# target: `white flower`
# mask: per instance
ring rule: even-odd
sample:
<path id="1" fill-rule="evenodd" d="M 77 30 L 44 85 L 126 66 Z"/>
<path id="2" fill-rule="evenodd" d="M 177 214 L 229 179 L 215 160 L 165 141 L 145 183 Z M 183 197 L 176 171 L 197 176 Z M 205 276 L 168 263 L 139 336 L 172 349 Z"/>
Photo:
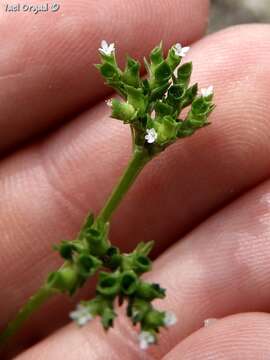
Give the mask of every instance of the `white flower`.
<path id="1" fill-rule="evenodd" d="M 184 57 L 190 49 L 190 47 L 181 47 L 183 46 L 179 43 L 178 43 L 174 45 L 174 50 L 176 55 L 180 57 Z"/>
<path id="2" fill-rule="evenodd" d="M 205 320 L 204 321 L 204 327 L 208 327 L 217 321 L 217 319 L 215 318 L 210 318 Z"/>
<path id="3" fill-rule="evenodd" d="M 101 43 L 101 47 L 99 49 L 100 53 L 102 53 L 102 54 L 110 56 L 115 50 L 115 46 L 114 43 L 109 44 L 104 40 L 102 40 Z"/>
<path id="4" fill-rule="evenodd" d="M 164 321 L 164 325 L 166 326 L 170 326 L 174 325 L 177 321 L 177 319 L 176 315 L 172 312 L 165 312 Z"/>
<path id="5" fill-rule="evenodd" d="M 147 134 L 145 135 L 145 139 L 148 143 L 152 144 L 150 143 L 154 143 L 157 138 L 157 133 L 155 129 L 153 128 L 149 129 L 146 129 Z"/>
<path id="6" fill-rule="evenodd" d="M 212 85 L 210 85 L 210 86 L 206 88 L 202 88 L 201 90 L 201 94 L 203 97 L 207 97 L 213 94 L 213 91 L 214 89 Z"/>
<path id="7" fill-rule="evenodd" d="M 93 315 L 90 312 L 88 307 L 80 304 L 78 306 L 77 304 L 76 310 L 73 311 L 69 314 L 71 319 L 75 321 L 79 326 L 83 326 L 84 325 L 89 321 L 93 319 Z"/>
<path id="8" fill-rule="evenodd" d="M 105 104 L 106 103 L 108 107 L 112 107 L 112 99 L 107 99 L 109 100 L 105 100 Z"/>
<path id="9" fill-rule="evenodd" d="M 148 345 L 154 344 L 155 342 L 155 336 L 151 333 L 147 331 L 142 331 L 139 335 L 138 340 L 139 338 L 139 343 L 140 349 L 145 350 L 150 346 Z"/>

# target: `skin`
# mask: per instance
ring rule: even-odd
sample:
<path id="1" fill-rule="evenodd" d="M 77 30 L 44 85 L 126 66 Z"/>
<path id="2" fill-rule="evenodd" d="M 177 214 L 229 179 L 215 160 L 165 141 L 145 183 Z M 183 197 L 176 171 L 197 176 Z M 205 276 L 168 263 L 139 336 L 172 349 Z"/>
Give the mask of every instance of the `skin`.
<path id="1" fill-rule="evenodd" d="M 200 40 L 207 23 L 208 1 L 190 0 L 164 2 L 156 0 L 129 2 L 117 0 L 105 1 L 80 1 L 74 2 L 67 0 L 59 13 L 36 16 L 1 13 L 0 89 L 0 126 L 2 159 L 0 163 L 0 235 L 0 324 L 1 328 L 31 294 L 39 287 L 47 273 L 60 263 L 57 255 L 50 248 L 61 239 L 73 238 L 90 206 L 97 214 L 130 157 L 130 140 L 129 129 L 110 117 L 104 101 L 109 95 L 92 64 L 98 61 L 97 49 L 102 38 L 116 42 L 120 59 L 127 52 L 135 57 L 145 55 L 163 38 L 165 48 L 177 42 L 193 46 L 185 60 L 192 60 L 194 65 L 193 81 L 198 81 L 202 88 L 214 84 L 216 109 L 211 116 L 212 125 L 190 138 L 178 142 L 147 166 L 113 218 L 110 238 L 125 251 L 132 249 L 138 241 L 154 239 L 156 243 L 154 269 L 146 278 L 167 288 L 167 299 L 156 303 L 160 308 L 173 310 L 178 315 L 178 323 L 168 331 L 161 332 L 159 345 L 143 353 L 138 350 L 135 332 L 123 316 L 119 316 L 113 329 L 106 335 L 96 319 L 80 330 L 73 324 L 68 324 L 67 313 L 81 297 L 90 298 L 93 292 L 93 281 L 74 299 L 59 297 L 53 300 L 31 319 L 17 338 L 1 355 L 1 359 L 31 360 L 72 359 L 167 359 L 260 360 L 270 358 L 270 295 L 270 244 L 270 206 L 269 77 L 270 25 L 247 25 L 230 28 Z M 203 320 L 212 317 L 220 319 L 208 327 L 203 329 Z M 171 21 L 159 22 L 161 16 Z"/>

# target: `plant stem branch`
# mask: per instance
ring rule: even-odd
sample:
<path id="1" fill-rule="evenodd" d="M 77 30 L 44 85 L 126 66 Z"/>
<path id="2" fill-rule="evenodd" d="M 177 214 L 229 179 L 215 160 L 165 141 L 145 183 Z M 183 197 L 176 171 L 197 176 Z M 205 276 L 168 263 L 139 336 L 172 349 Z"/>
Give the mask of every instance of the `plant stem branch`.
<path id="1" fill-rule="evenodd" d="M 135 146 L 133 156 L 130 161 L 123 175 L 114 189 L 111 195 L 107 201 L 104 207 L 98 215 L 96 220 L 99 221 L 108 222 L 113 213 L 133 183 L 144 166 L 151 158 L 145 149 L 141 147 Z"/>
<path id="2" fill-rule="evenodd" d="M 6 328 L 0 335 L 0 346 L 4 344 L 6 340 L 15 334 L 29 316 L 36 310 L 49 298 L 56 293 L 56 290 L 51 288 L 47 286 L 44 286 L 39 289 L 25 304 L 20 310 L 12 321 L 8 324 Z"/>

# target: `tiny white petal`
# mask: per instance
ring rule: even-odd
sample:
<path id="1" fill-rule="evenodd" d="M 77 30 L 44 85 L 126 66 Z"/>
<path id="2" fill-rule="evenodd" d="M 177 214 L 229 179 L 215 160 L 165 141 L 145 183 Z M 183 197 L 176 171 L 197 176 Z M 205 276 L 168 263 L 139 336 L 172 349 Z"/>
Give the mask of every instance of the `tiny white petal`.
<path id="1" fill-rule="evenodd" d="M 145 135 L 145 139 L 149 144 L 150 142 L 150 144 L 155 142 L 157 138 L 157 133 L 155 129 L 153 128 L 149 129 L 146 129 L 147 134 Z"/>
<path id="2" fill-rule="evenodd" d="M 190 49 L 190 47 L 181 47 L 183 46 L 179 43 L 178 43 L 174 45 L 174 50 L 176 55 L 180 57 L 184 57 Z"/>
<path id="3" fill-rule="evenodd" d="M 215 318 L 211 318 L 204 320 L 204 327 L 207 327 L 211 325 L 217 321 L 217 319 Z"/>
<path id="4" fill-rule="evenodd" d="M 109 100 L 105 100 L 105 104 L 106 103 L 108 107 L 112 107 L 112 99 L 107 99 Z"/>
<path id="5" fill-rule="evenodd" d="M 115 51 L 115 47 L 114 43 L 109 44 L 104 40 L 102 40 L 101 43 L 101 47 L 99 48 L 99 52 L 105 55 L 109 55 L 109 56 Z"/>
<path id="6" fill-rule="evenodd" d="M 203 97 L 207 97 L 213 94 L 213 89 L 214 91 L 213 85 L 210 85 L 210 86 L 206 88 L 202 88 L 201 90 L 201 94 Z"/>
<path id="7" fill-rule="evenodd" d="M 84 325 L 89 321 L 93 319 L 93 317 L 89 310 L 89 308 L 80 304 L 78 306 L 77 304 L 76 310 L 73 311 L 69 314 L 71 319 L 75 321 L 79 326 L 83 326 Z"/>
<path id="8" fill-rule="evenodd" d="M 145 350 L 152 344 L 155 343 L 155 338 L 153 334 L 149 332 L 145 331 L 142 331 L 139 335 L 138 340 L 139 338 L 139 343 L 140 349 Z"/>
<path id="9" fill-rule="evenodd" d="M 176 315 L 172 312 L 168 312 L 170 311 L 166 312 L 165 311 L 164 324 L 166 326 L 170 326 L 174 325 L 177 321 L 177 319 Z"/>

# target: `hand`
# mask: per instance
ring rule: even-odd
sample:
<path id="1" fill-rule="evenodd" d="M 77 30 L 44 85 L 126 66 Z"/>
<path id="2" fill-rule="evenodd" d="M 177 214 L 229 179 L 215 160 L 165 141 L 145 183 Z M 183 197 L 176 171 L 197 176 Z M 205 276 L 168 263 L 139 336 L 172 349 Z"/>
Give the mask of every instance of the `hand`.
<path id="1" fill-rule="evenodd" d="M 269 97 L 269 43 L 270 27 L 266 25 L 235 26 L 194 43 L 187 58 L 194 63 L 194 79 L 202 86 L 214 85 L 216 109 L 211 117 L 212 125 L 190 138 L 178 142 L 149 164 L 117 212 L 112 225 L 112 240 L 124 250 L 131 250 L 138 241 L 157 240 L 155 266 L 148 278 L 167 288 L 167 298 L 160 303 L 160 307 L 174 311 L 178 317 L 178 323 L 168 331 L 162 331 L 159 344 L 148 351 L 154 359 L 231 359 L 265 359 L 270 357 L 270 316 L 264 312 L 269 311 L 270 289 L 269 241 L 270 187 Z M 0 166 L 0 249 L 1 326 L 3 327 L 25 301 L 40 285 L 48 272 L 54 270 L 61 261 L 51 248 L 62 239 L 70 239 L 76 234 L 85 215 L 90 208 L 98 212 L 130 157 L 129 128 L 110 118 L 104 99 L 109 96 L 92 64 L 98 61 L 97 49 L 102 39 L 115 42 L 120 59 L 127 52 L 134 56 L 144 55 L 162 39 L 166 48 L 177 42 L 189 45 L 202 35 L 207 21 L 207 0 L 164 1 L 142 0 L 133 1 L 107 0 L 98 2 L 66 1 L 58 12 L 37 15 L 1 13 L 0 92 L 1 119 L 0 124 L 2 159 Z M 17 354 L 16 360 L 139 359 L 148 357 L 135 345 L 136 333 L 124 318 L 119 318 L 112 330 L 105 334 L 97 319 L 80 330 L 73 324 L 67 325 L 68 313 L 78 300 L 93 293 L 92 283 L 73 301 L 61 295 L 33 317 L 1 359 L 9 359 Z M 220 318 L 209 327 L 203 328 L 204 318 Z M 46 130 L 61 122 L 62 126 L 47 135 Z M 11 152 L 22 140 L 24 145 Z"/>

